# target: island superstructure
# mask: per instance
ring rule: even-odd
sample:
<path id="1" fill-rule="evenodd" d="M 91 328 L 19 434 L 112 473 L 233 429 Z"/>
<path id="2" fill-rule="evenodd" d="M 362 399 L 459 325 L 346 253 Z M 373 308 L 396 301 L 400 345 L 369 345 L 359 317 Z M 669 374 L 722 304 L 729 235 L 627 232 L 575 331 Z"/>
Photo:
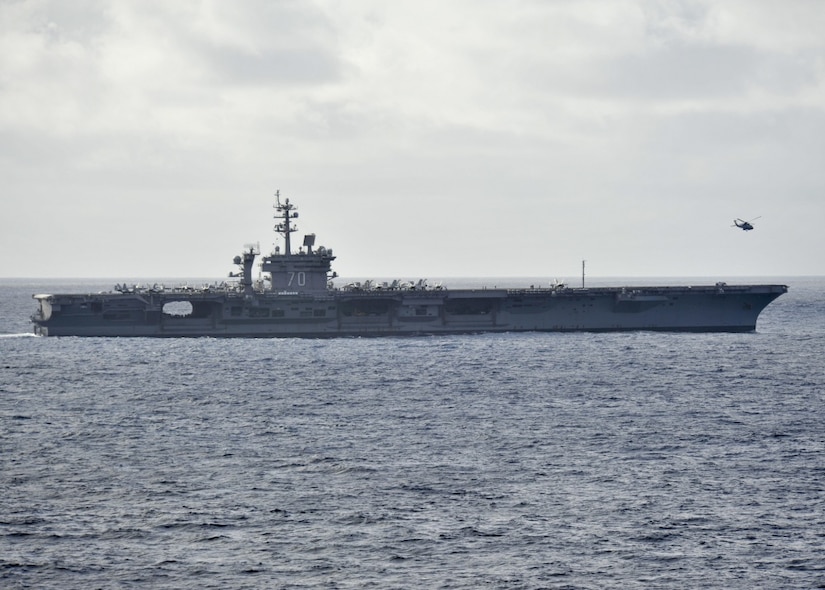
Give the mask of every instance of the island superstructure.
<path id="1" fill-rule="evenodd" d="M 712 332 L 754 332 L 758 316 L 767 305 L 788 290 L 781 284 L 672 286 L 632 286 L 573 288 L 558 284 L 538 288 L 506 289 L 502 288 L 454 289 L 428 285 L 426 281 L 349 284 L 336 288 L 332 249 L 315 246 L 315 234 L 305 234 L 301 248 L 293 252 L 292 237 L 298 212 L 294 204 L 276 194 L 275 230 L 283 239 L 284 246 L 261 258 L 259 279 L 252 278 L 259 247 L 249 245 L 233 260 L 239 269 L 230 275 L 234 280 L 200 288 L 132 287 L 117 285 L 110 293 L 34 294 L 39 307 L 32 317 L 35 333 L 43 336 L 146 337 L 336 337 L 424 335 L 520 331 L 621 331 L 642 330 Z"/>

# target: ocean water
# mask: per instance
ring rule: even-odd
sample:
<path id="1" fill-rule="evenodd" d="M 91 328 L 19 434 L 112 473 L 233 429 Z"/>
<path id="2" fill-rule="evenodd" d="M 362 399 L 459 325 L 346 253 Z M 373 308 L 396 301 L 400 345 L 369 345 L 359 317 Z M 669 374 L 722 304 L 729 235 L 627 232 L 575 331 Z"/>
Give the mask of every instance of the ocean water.
<path id="1" fill-rule="evenodd" d="M 508 334 L 376 339 L 274 340 L 40 338 L 30 336 L 31 293 L 111 288 L 110 282 L 0 280 L 0 588 L 13 588 L 825 588 L 825 277 L 759 279 L 790 284 L 791 291 L 765 309 L 753 334 L 620 333 L 616 334 Z"/>

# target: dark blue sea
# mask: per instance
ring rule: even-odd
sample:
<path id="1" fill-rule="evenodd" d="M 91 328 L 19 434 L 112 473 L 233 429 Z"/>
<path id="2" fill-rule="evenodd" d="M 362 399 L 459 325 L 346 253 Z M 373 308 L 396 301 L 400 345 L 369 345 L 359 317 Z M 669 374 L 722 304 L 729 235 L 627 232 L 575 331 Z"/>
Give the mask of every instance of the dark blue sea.
<path id="1" fill-rule="evenodd" d="M 375 339 L 280 340 L 40 338 L 31 336 L 32 293 L 109 290 L 114 281 L 0 280 L 0 588 L 501 588 L 505 589 L 704 588 L 825 588 L 825 277 L 759 279 L 788 284 L 791 290 L 763 311 L 755 334 L 616 333 L 586 334 L 531 333 Z"/>

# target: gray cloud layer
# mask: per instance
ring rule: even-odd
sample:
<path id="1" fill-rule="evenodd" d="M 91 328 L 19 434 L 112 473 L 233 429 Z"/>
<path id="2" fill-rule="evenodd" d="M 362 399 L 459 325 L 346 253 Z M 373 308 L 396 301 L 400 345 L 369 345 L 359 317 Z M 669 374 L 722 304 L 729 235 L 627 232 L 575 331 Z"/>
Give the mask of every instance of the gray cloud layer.
<path id="1" fill-rule="evenodd" d="M 449 1 L 190 2 L 74 1 L 0 1 L 0 171 L 5 182 L 0 207 L 0 276 L 221 276 L 243 242 L 260 240 L 265 250 L 272 244 L 270 199 L 278 187 L 302 206 L 302 227 L 337 250 L 339 274 L 393 276 L 511 275 L 572 276 L 586 257 L 594 275 L 764 275 L 825 274 L 819 222 L 825 209 L 825 13 L 817 2 L 588 0 L 545 2 Z M 762 217 L 754 233 L 731 230 L 732 217 Z"/>

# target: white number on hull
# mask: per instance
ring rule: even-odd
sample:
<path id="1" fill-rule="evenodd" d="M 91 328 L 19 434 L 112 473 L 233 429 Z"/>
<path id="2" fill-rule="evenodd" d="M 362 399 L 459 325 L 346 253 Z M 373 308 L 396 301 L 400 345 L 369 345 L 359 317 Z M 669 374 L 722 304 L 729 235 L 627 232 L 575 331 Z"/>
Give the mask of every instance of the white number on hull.
<path id="1" fill-rule="evenodd" d="M 289 277 L 288 286 L 293 286 L 293 283 L 297 280 L 297 285 L 302 287 L 305 286 L 306 280 L 305 272 L 302 271 L 298 272 L 290 272 Z"/>

